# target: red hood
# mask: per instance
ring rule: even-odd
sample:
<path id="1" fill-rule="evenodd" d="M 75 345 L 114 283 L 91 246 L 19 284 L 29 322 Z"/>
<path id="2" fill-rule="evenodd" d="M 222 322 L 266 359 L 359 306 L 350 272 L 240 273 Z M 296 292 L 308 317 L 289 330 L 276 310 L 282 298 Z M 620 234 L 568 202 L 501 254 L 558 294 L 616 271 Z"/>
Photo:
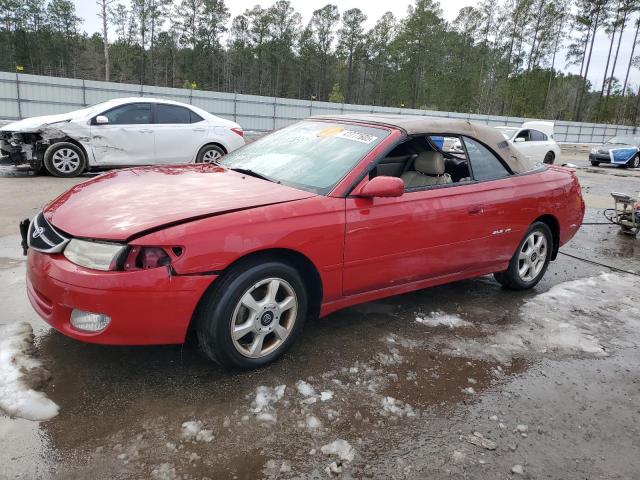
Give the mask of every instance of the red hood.
<path id="1" fill-rule="evenodd" d="M 209 165 L 150 167 L 113 171 L 77 185 L 60 196 L 45 207 L 45 216 L 54 226 L 73 236 L 96 239 L 123 240 L 143 231 L 200 217 L 307 198 L 314 194 Z"/>

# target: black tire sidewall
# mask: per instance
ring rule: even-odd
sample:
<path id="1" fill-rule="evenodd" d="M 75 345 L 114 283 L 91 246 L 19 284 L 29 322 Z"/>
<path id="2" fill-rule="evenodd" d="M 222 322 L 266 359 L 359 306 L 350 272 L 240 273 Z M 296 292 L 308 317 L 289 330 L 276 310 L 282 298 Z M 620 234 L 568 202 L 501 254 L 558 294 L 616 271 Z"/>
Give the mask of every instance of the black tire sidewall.
<path id="1" fill-rule="evenodd" d="M 544 276 L 549 265 L 554 247 L 553 235 L 547 224 L 542 222 L 534 222 L 529 228 L 523 237 L 510 261 L 508 270 L 505 272 L 511 285 L 516 288 L 523 290 L 535 287 Z M 537 277 L 528 282 L 524 281 L 520 276 L 518 269 L 518 261 L 520 252 L 527 239 L 534 231 L 540 231 L 546 236 L 548 251 L 544 265 Z"/>
<path id="2" fill-rule="evenodd" d="M 206 152 L 212 150 L 214 150 L 218 152 L 224 157 L 225 153 L 223 149 L 216 145 L 210 144 L 202 147 L 199 151 L 196 157 L 196 163 L 204 163 L 203 158 Z"/>
<path id="3" fill-rule="evenodd" d="M 302 278 L 296 269 L 289 265 L 278 261 L 268 261 L 244 266 L 228 273 L 226 278 L 222 277 L 217 280 L 221 283 L 208 294 L 198 312 L 196 325 L 199 342 L 203 350 L 209 357 L 228 368 L 239 369 L 256 369 L 271 363 L 281 356 L 293 343 L 302 330 L 307 312 L 308 299 L 306 290 Z M 231 327 L 232 318 L 236 305 L 246 290 L 259 281 L 271 277 L 281 278 L 289 283 L 296 293 L 298 304 L 298 311 L 293 329 L 287 338 L 279 348 L 265 357 L 255 359 L 246 357 L 236 350 L 231 339 Z"/>
<path id="4" fill-rule="evenodd" d="M 46 151 L 44 157 L 44 166 L 48 172 L 56 177 L 67 178 L 75 177 L 83 173 L 86 168 L 87 161 L 84 153 L 81 148 L 74 144 L 69 142 L 60 142 L 52 144 Z M 52 158 L 55 152 L 63 148 L 68 148 L 74 150 L 79 156 L 81 161 L 79 168 L 71 172 L 59 172 L 53 165 Z"/>
<path id="5" fill-rule="evenodd" d="M 638 154 L 637 154 L 629 161 L 628 166 L 630 168 L 639 168 L 640 166 L 640 155 Z"/>
<path id="6" fill-rule="evenodd" d="M 600 163 L 595 161 L 592 161 L 590 162 L 592 166 L 597 167 L 601 164 Z"/>
<path id="7" fill-rule="evenodd" d="M 550 165 L 554 164 L 555 158 L 555 154 L 551 151 L 547 153 L 544 158 L 543 163 Z M 549 160 L 549 161 L 546 160 L 550 159 Z"/>

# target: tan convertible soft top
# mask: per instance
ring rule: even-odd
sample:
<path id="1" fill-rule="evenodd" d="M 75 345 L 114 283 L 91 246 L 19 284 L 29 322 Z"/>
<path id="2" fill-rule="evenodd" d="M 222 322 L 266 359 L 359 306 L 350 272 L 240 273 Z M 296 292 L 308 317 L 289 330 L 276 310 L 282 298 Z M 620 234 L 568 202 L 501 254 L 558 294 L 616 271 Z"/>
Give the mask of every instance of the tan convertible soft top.
<path id="1" fill-rule="evenodd" d="M 409 135 L 436 134 L 444 134 L 468 136 L 476 139 L 483 143 L 501 156 L 514 173 L 524 173 L 534 169 L 538 166 L 511 146 L 500 132 L 494 128 L 465 120 L 422 116 L 402 115 L 365 114 L 359 115 L 350 114 L 331 116 L 327 115 L 310 117 L 310 119 L 358 122 L 392 127 L 402 129 Z"/>

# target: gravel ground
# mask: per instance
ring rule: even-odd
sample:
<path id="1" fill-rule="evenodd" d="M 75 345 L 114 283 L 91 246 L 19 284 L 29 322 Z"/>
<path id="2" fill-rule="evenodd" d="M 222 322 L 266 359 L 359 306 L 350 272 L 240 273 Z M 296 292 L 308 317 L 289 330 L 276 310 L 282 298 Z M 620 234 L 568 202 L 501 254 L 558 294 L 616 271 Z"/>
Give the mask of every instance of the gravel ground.
<path id="1" fill-rule="evenodd" d="M 40 362 L 37 378 L 27 375 L 25 380 L 59 407 L 57 415 L 43 422 L 0 415 L 0 478 L 152 478 L 156 479 L 247 478 L 490 478 L 635 479 L 640 471 L 640 385 L 637 374 L 640 364 L 640 278 L 562 255 L 552 264 L 544 280 L 534 291 L 521 293 L 505 291 L 489 276 L 360 305 L 309 323 L 299 341 L 281 361 L 258 372 L 228 373 L 207 362 L 192 346 L 144 347 L 107 347 L 77 343 L 51 330 L 31 310 L 24 291 L 24 260 L 18 247 L 17 221 L 34 214 L 41 205 L 80 180 L 38 176 L 11 176 L 0 179 L 0 293 L 3 299 L 0 324 L 24 322 L 33 328 L 36 347 L 29 355 Z M 619 234 L 615 225 L 586 225 L 562 252 L 622 269 L 640 272 L 640 240 Z M 611 206 L 609 191 L 638 192 L 640 172 L 610 167 L 590 168 L 582 151 L 566 150 L 561 162 L 576 163 L 588 206 L 587 221 L 601 222 L 600 209 Z"/>

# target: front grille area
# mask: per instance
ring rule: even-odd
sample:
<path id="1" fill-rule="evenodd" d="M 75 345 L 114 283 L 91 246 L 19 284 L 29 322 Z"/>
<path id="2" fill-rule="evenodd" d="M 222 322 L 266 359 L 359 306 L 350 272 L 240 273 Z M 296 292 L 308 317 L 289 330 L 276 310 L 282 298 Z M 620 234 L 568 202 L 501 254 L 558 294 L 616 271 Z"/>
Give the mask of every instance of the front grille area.
<path id="1" fill-rule="evenodd" d="M 47 253 L 57 253 L 61 252 L 70 240 L 58 232 L 45 218 L 42 212 L 34 218 L 29 227 L 27 239 L 29 247 L 35 250 Z"/>

